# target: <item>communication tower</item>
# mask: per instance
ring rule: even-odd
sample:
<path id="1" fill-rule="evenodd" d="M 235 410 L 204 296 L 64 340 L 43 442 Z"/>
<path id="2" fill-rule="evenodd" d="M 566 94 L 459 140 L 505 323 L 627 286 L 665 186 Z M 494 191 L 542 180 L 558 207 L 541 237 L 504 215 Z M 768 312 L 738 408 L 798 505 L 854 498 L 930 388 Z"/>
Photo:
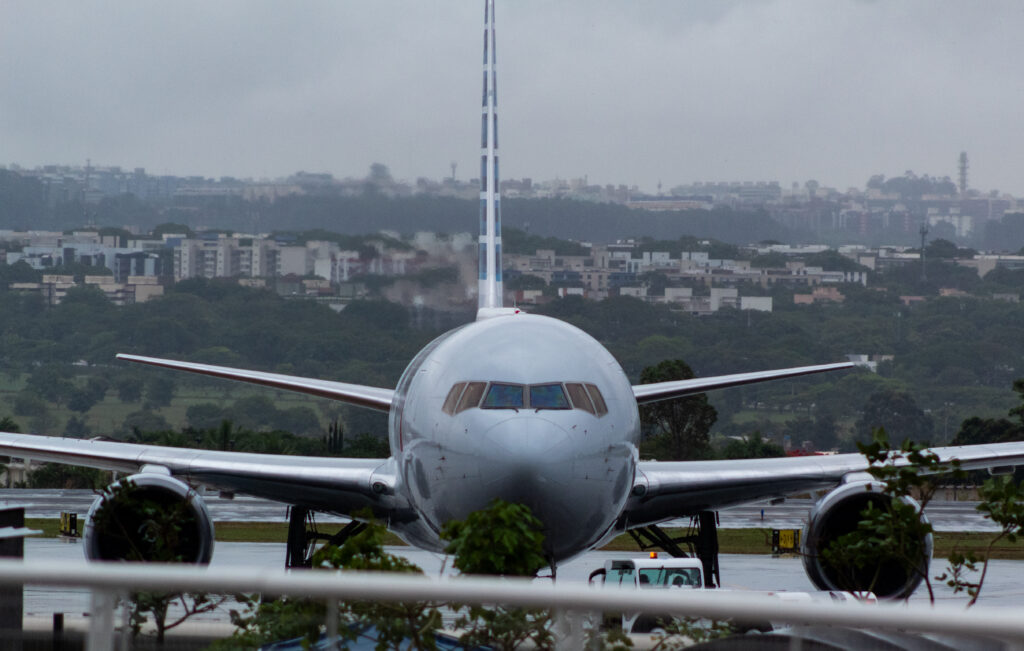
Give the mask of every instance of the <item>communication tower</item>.
<path id="1" fill-rule="evenodd" d="M 966 152 L 962 151 L 959 156 L 959 183 L 958 185 L 959 193 L 962 198 L 966 196 L 968 185 L 968 157 Z"/>

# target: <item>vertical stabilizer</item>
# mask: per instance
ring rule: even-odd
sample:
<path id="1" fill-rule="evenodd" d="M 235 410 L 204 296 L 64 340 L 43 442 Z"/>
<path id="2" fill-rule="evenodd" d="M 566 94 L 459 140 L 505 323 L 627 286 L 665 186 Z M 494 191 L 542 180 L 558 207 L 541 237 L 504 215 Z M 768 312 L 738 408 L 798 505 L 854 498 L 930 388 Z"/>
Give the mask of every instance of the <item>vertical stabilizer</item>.
<path id="1" fill-rule="evenodd" d="M 494 0 L 484 0 L 485 8 L 483 58 L 483 94 L 481 132 L 481 167 L 479 261 L 479 294 L 478 309 L 503 307 L 501 253 L 499 177 L 497 128 L 496 53 Z"/>

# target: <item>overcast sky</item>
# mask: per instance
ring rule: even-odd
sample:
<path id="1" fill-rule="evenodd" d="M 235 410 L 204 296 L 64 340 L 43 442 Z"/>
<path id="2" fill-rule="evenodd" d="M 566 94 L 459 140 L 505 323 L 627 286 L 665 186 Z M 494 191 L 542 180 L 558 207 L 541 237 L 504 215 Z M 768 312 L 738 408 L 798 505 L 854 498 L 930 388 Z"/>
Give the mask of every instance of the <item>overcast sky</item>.
<path id="1" fill-rule="evenodd" d="M 500 138 L 503 177 L 589 177 L 590 182 L 639 184 L 646 191 L 696 181 L 778 180 L 785 185 L 810 179 L 841 188 L 862 187 L 871 174 L 901 175 L 905 170 L 955 178 L 958 153 L 969 152 L 971 187 L 1024 195 L 1024 49 L 1024 2 L 861 1 L 497 0 Z M 473 177 L 478 166 L 482 0 L 333 0 L 293 2 L 256 0 L 94 1 L 14 0 L 0 3 L 0 163 L 32 166 L 47 163 L 140 166 L 153 173 L 278 177 L 300 170 L 362 177 L 372 162 L 386 163 L 398 179 L 441 178 L 457 160 L 459 178 Z"/>

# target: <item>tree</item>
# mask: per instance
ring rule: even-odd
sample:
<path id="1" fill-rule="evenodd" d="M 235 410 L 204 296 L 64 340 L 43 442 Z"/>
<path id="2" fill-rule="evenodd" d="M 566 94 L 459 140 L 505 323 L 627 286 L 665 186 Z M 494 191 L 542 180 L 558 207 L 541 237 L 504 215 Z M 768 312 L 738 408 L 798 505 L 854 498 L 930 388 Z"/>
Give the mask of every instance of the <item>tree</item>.
<path id="1" fill-rule="evenodd" d="M 23 391 L 16 394 L 14 404 L 14 413 L 19 416 L 30 417 L 37 417 L 48 412 L 49 408 L 46 402 L 36 394 L 27 391 Z"/>
<path id="2" fill-rule="evenodd" d="M 507 290 L 544 290 L 547 286 L 547 282 L 542 278 L 538 276 L 526 273 L 515 275 L 505 275 L 504 288 Z"/>
<path id="3" fill-rule="evenodd" d="M 959 430 L 950 444 L 955 445 L 967 445 L 1016 441 L 1024 439 L 1024 429 L 1019 425 L 1004 418 L 996 419 L 985 419 L 974 416 L 963 421 Z"/>
<path id="4" fill-rule="evenodd" d="M 199 430 L 213 428 L 219 425 L 223 420 L 228 419 L 227 411 L 218 405 L 213 403 L 202 403 L 189 406 L 186 411 L 186 419 L 190 427 Z"/>
<path id="5" fill-rule="evenodd" d="M 717 411 L 709 404 L 705 393 L 671 400 L 665 400 L 641 406 L 640 411 L 642 425 L 645 431 L 644 452 L 664 461 L 706 458 L 710 452 L 709 431 L 717 419 Z M 664 361 L 643 370 L 640 377 L 641 383 L 647 383 L 691 379 L 695 376 L 692 370 L 684 361 L 676 359 Z"/>
<path id="6" fill-rule="evenodd" d="M 786 424 L 786 432 L 795 446 L 802 446 L 805 441 L 809 441 L 815 450 L 831 450 L 837 446 L 837 432 L 838 428 L 835 417 L 831 414 L 825 413 L 812 418 L 805 416 L 799 417 Z"/>
<path id="7" fill-rule="evenodd" d="M 0 432 L 15 433 L 20 432 L 20 427 L 10 416 L 5 416 L 0 419 Z M 5 463 L 0 463 L 0 475 L 6 474 L 8 471 L 8 465 Z M 10 487 L 10 476 L 8 475 L 5 480 L 7 487 Z"/>
<path id="8" fill-rule="evenodd" d="M 1013 389 L 1017 394 L 1022 403 L 1009 410 L 1009 416 L 1016 416 L 1019 420 L 1023 428 L 1024 426 L 1024 378 L 1018 378 L 1013 383 Z"/>
<path id="9" fill-rule="evenodd" d="M 952 259 L 957 258 L 959 254 L 959 250 L 956 244 L 948 240 L 940 238 L 936 238 L 929 242 L 925 248 L 926 258 L 937 259 Z"/>
<path id="10" fill-rule="evenodd" d="M 937 455 L 921 445 L 907 439 L 897 449 L 892 446 L 884 429 L 878 428 L 872 431 L 873 441 L 869 444 L 858 443 L 858 448 L 869 462 L 867 473 L 884 485 L 883 492 L 890 498 L 881 505 L 874 501 L 868 501 L 855 530 L 835 538 L 819 552 L 823 564 L 830 567 L 842 588 L 852 591 L 874 591 L 888 569 L 897 566 L 906 577 L 919 577 L 925 583 L 930 599 L 934 604 L 934 594 L 928 574 L 933 526 L 920 515 L 934 495 L 937 488 L 935 476 L 948 471 L 960 475 L 959 462 L 942 463 Z"/>
<path id="11" fill-rule="evenodd" d="M 142 390 L 143 384 L 135 376 L 123 376 L 115 382 L 114 387 L 120 401 L 127 403 L 131 403 L 138 402 L 142 396 Z"/>
<path id="12" fill-rule="evenodd" d="M 175 385 L 174 381 L 165 377 L 155 376 L 146 383 L 146 408 L 153 409 L 169 406 L 173 400 L 175 391 Z"/>
<path id="13" fill-rule="evenodd" d="M 108 484 L 110 480 L 110 473 L 96 469 L 55 463 L 46 463 L 28 473 L 26 482 L 29 488 L 91 489 L 96 490 Z"/>
<path id="14" fill-rule="evenodd" d="M 67 437 L 78 438 L 83 438 L 90 435 L 91 431 L 84 418 L 76 416 L 71 416 L 68 420 L 65 427 L 63 435 Z"/>
<path id="15" fill-rule="evenodd" d="M 785 268 L 788 261 L 789 260 L 785 254 L 777 252 L 771 252 L 764 254 L 758 255 L 751 259 L 750 263 L 751 267 L 760 268 Z"/>
<path id="16" fill-rule="evenodd" d="M 180 551 L 182 542 L 195 522 L 188 500 L 178 500 L 170 504 L 141 489 L 129 478 L 105 487 L 101 494 L 103 501 L 92 517 L 92 525 L 110 536 L 119 536 L 124 543 L 127 561 L 174 563 L 186 562 Z M 138 635 L 151 616 L 155 627 L 157 644 L 162 645 L 167 631 L 180 625 L 192 616 L 214 610 L 227 600 L 228 596 L 213 596 L 202 594 L 137 592 L 130 595 L 129 622 L 134 635 Z M 184 613 L 173 621 L 168 621 L 169 608 L 174 601 L 179 604 Z"/>
<path id="17" fill-rule="evenodd" d="M 48 401 L 60 404 L 69 399 L 75 390 L 74 386 L 68 378 L 68 370 L 56 364 L 47 364 L 37 368 L 30 374 L 25 389 Z"/>
<path id="18" fill-rule="evenodd" d="M 87 390 L 83 389 L 81 390 L 75 390 L 71 395 L 68 401 L 68 408 L 75 412 L 84 413 L 90 410 L 99 400 L 94 395 Z"/>
<path id="19" fill-rule="evenodd" d="M 785 451 L 780 445 L 764 439 L 759 431 L 754 431 L 751 435 L 741 440 L 733 439 L 728 442 L 723 452 L 723 457 L 727 459 L 744 459 L 778 457 L 785 457 Z"/>
<path id="20" fill-rule="evenodd" d="M 527 506 L 496 499 L 486 508 L 472 513 L 463 521 L 449 521 L 442 529 L 441 537 L 449 542 L 445 551 L 456 556 L 454 564 L 462 573 L 488 575 L 534 577 L 538 570 L 548 565 L 543 549 L 544 537 L 542 531 L 543 526 Z M 498 531 L 502 532 L 500 536 L 494 535 Z"/>
<path id="21" fill-rule="evenodd" d="M 153 431 L 162 431 L 170 429 L 170 425 L 167 420 L 160 415 L 151 411 L 145 410 L 139 410 L 131 413 L 127 415 L 122 423 L 121 429 L 125 432 L 142 431 L 140 432 Z"/>
<path id="22" fill-rule="evenodd" d="M 987 479 L 979 489 L 980 502 L 976 508 L 999 527 L 999 532 L 993 537 L 980 557 L 971 551 L 965 553 L 956 548 L 950 556 L 946 572 L 936 578 L 943 581 L 957 593 L 963 591 L 970 595 L 969 607 L 976 603 L 987 576 L 988 565 L 994 548 L 1003 538 L 1013 544 L 1024 531 L 1024 483 L 1018 484 L 1011 476 L 998 476 Z M 977 582 L 972 582 L 967 574 L 976 572 L 980 562 L 982 567 Z"/>
<path id="23" fill-rule="evenodd" d="M 434 633 L 442 624 L 437 604 L 423 603 L 356 602 L 339 603 L 336 616 L 340 619 L 339 634 L 343 641 L 357 641 L 371 630 L 376 636 L 376 649 L 435 649 Z M 256 594 L 242 598 L 244 612 L 232 611 L 232 620 L 237 629 L 230 638 L 218 642 L 211 648 L 218 649 L 255 648 L 268 643 L 302 636 L 304 647 L 319 640 L 327 613 L 323 601 L 290 597 L 275 599 L 261 599 Z M 422 569 L 402 558 L 385 552 L 383 548 L 385 528 L 371 519 L 363 531 L 347 539 L 341 546 L 325 545 L 313 555 L 313 571 L 345 569 L 349 570 L 422 574 Z"/>
<path id="24" fill-rule="evenodd" d="M 470 514 L 464 521 L 449 521 L 442 529 L 441 537 L 449 542 L 445 552 L 455 555 L 454 565 L 462 574 L 532 577 L 547 564 L 543 548 L 542 524 L 527 506 L 494 499 L 487 508 Z M 546 609 L 473 606 L 456 623 L 457 627 L 466 631 L 460 638 L 460 643 L 469 648 L 492 648 L 510 651 L 521 647 L 528 642 L 536 648 L 548 648 L 553 640 L 550 629 L 551 613 Z"/>
<path id="25" fill-rule="evenodd" d="M 864 405 L 861 416 L 856 425 L 857 431 L 863 438 L 870 438 L 874 429 L 881 428 L 905 439 L 917 441 L 930 441 L 933 430 L 933 420 L 919 408 L 911 395 L 905 391 L 893 390 L 884 390 L 872 394 Z"/>

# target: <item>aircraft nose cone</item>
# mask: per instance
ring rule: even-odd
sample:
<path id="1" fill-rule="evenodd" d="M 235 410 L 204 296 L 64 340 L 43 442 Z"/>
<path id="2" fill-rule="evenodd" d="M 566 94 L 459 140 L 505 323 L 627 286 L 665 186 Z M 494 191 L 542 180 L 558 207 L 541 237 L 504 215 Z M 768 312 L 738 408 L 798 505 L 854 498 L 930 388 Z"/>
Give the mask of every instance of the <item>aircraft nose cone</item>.
<path id="1" fill-rule="evenodd" d="M 514 473 L 519 474 L 525 471 L 532 473 L 543 472 L 545 467 L 553 464 L 570 463 L 573 451 L 568 432 L 562 427 L 544 418 L 524 416 L 516 418 L 510 418 L 491 427 L 484 434 L 485 442 L 494 456 L 499 459 Z"/>
<path id="2" fill-rule="evenodd" d="M 564 558 L 594 542 L 609 525 L 619 507 L 615 481 L 608 480 L 604 471 L 611 461 L 621 474 L 629 459 L 617 459 L 605 446 L 598 453 L 558 424 L 541 417 L 519 414 L 495 425 L 484 432 L 483 441 L 488 461 L 480 468 L 481 490 L 477 498 L 487 500 L 496 497 L 528 506 L 543 525 L 548 550 L 556 559 Z"/>

